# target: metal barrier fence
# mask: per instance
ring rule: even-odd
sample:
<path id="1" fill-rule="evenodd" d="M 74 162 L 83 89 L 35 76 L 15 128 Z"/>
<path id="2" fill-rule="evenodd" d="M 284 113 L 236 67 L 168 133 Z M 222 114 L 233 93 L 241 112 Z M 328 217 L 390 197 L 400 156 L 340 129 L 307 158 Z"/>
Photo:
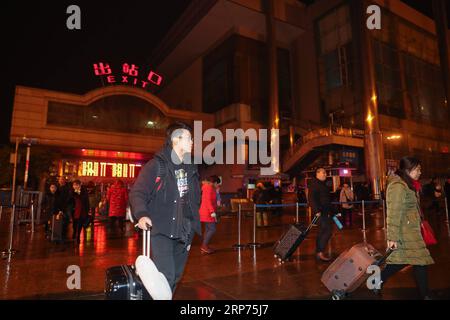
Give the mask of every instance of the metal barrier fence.
<path id="1" fill-rule="evenodd" d="M 16 224 L 25 223 L 31 223 L 33 232 L 34 232 L 34 224 L 41 224 L 41 206 L 43 195 L 43 193 L 38 191 L 24 191 L 22 190 L 19 194 L 18 200 L 15 207 L 19 209 L 17 213 Z"/>
<path id="2" fill-rule="evenodd" d="M 289 203 L 285 204 L 253 204 L 253 234 L 252 241 L 246 245 L 241 245 L 241 207 L 239 204 L 238 217 L 239 220 L 238 225 L 238 243 L 232 246 L 237 249 L 242 249 L 247 246 L 255 248 L 261 246 L 261 243 L 256 242 L 256 230 L 257 228 L 256 223 L 256 212 L 257 208 L 271 208 L 296 207 L 296 217 L 295 222 L 298 223 L 299 221 L 299 207 L 310 208 L 307 203 Z M 361 230 L 363 235 L 363 240 L 365 244 L 367 241 L 366 234 L 367 230 L 366 223 L 366 205 L 371 204 L 382 204 L 382 211 L 383 225 L 382 230 L 384 230 L 384 237 L 387 241 L 387 232 L 386 209 L 386 203 L 384 199 L 382 200 L 377 200 L 369 201 L 361 200 L 363 201 L 340 202 L 332 202 L 331 205 L 354 204 L 360 204 L 362 212 L 362 226 Z M 448 204 L 448 200 L 445 196 L 444 198 L 446 217 L 445 223 L 447 224 L 447 228 L 450 236 L 449 221 Z M 309 222 L 311 222 L 311 211 L 309 211 Z"/>
<path id="3" fill-rule="evenodd" d="M 23 223 L 31 223 L 31 233 L 35 233 L 35 225 L 41 223 L 41 206 L 43 195 L 43 193 L 38 191 L 28 191 L 20 189 L 12 203 L 11 198 L 12 194 L 10 189 L 2 189 L 0 192 L 0 222 L 5 214 L 6 208 L 11 208 L 9 226 L 8 248 L 2 251 L 2 259 L 9 258 L 18 251 L 12 248 L 13 244 L 14 226 Z"/>
<path id="4" fill-rule="evenodd" d="M 11 256 L 17 252 L 17 251 L 12 248 L 13 242 L 14 224 L 16 208 L 15 204 L 11 205 L 0 205 L 0 221 L 1 223 L 2 213 L 4 208 L 11 208 L 11 212 L 10 219 L 9 228 L 8 247 L 1 252 L 2 256 L 2 259 L 6 259 L 11 257 Z"/>
<path id="5" fill-rule="evenodd" d="M 244 246 L 241 242 L 241 222 L 242 216 L 241 211 L 241 205 L 239 205 L 238 212 L 238 243 L 233 245 L 233 248 L 238 249 L 243 249 L 247 246 L 255 248 L 262 245 L 256 241 L 256 231 L 257 227 L 256 218 L 256 214 L 257 208 L 272 208 L 295 207 L 296 213 L 295 223 L 299 223 L 299 208 L 301 207 L 310 208 L 307 203 L 289 203 L 285 204 L 253 204 L 253 231 L 252 242 L 248 243 Z M 362 210 L 362 225 L 363 241 L 366 242 L 366 230 L 367 232 L 366 223 L 366 204 L 382 204 L 383 226 L 384 233 L 386 238 L 386 213 L 385 200 L 362 201 L 342 202 L 332 202 L 331 204 L 335 205 L 350 204 L 361 204 Z M 309 212 L 310 223 L 311 221 L 311 212 Z"/>

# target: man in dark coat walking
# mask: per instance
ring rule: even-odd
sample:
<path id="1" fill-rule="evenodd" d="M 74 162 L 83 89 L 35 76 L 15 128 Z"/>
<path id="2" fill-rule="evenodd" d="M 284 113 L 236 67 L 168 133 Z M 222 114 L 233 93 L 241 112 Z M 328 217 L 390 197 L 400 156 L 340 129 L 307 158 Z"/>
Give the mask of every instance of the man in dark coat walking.
<path id="1" fill-rule="evenodd" d="M 73 183 L 72 204 L 73 211 L 72 215 L 73 219 L 73 232 L 72 239 L 76 240 L 76 244 L 80 244 L 80 239 L 82 228 L 86 230 L 88 222 L 89 206 L 89 198 L 87 190 L 81 186 L 81 181 L 76 179 Z"/>
<path id="2" fill-rule="evenodd" d="M 316 243 L 316 251 L 317 259 L 327 262 L 332 259 L 323 253 L 332 233 L 332 216 L 334 215 L 335 211 L 331 203 L 331 193 L 325 182 L 326 180 L 326 171 L 323 167 L 316 170 L 316 177 L 310 182 L 308 196 L 308 200 L 314 214 L 320 214 L 319 227 Z"/>
<path id="3" fill-rule="evenodd" d="M 68 226 L 70 222 L 72 211 L 73 211 L 72 192 L 71 188 L 64 177 L 62 176 L 58 178 L 58 185 L 57 198 L 56 200 L 58 211 L 62 212 L 62 237 L 61 242 L 67 241 Z"/>
<path id="4" fill-rule="evenodd" d="M 156 156 L 143 167 L 130 193 L 130 201 L 132 212 L 138 222 L 139 229 L 147 230 L 147 225 L 152 226 L 151 239 L 151 247 L 153 260 L 158 270 L 164 274 L 174 292 L 177 284 L 181 278 L 188 256 L 193 238 L 195 233 L 201 235 L 201 227 L 199 215 L 199 211 L 201 196 L 199 178 L 197 167 L 190 159 L 193 143 L 190 127 L 183 123 L 178 122 L 169 126 L 166 133 L 166 145 Z"/>

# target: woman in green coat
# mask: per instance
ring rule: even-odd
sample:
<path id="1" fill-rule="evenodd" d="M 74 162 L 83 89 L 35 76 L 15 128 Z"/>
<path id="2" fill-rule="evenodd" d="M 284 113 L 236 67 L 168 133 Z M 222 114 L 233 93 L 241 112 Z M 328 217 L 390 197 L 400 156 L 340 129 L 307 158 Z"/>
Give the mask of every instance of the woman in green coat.
<path id="1" fill-rule="evenodd" d="M 382 271 L 381 276 L 382 283 L 386 281 L 389 277 L 406 267 L 408 265 L 412 265 L 416 282 L 423 299 L 430 299 L 429 296 L 427 270 L 427 265 L 433 264 L 434 262 L 426 246 L 422 236 L 420 226 L 421 220 L 419 208 L 418 191 L 416 187 L 419 178 L 421 174 L 421 166 L 419 160 L 411 157 L 405 157 L 400 160 L 400 165 L 395 175 L 389 176 L 386 196 L 387 208 L 387 229 L 388 247 L 394 248 L 393 253 L 388 257 L 386 268 Z"/>

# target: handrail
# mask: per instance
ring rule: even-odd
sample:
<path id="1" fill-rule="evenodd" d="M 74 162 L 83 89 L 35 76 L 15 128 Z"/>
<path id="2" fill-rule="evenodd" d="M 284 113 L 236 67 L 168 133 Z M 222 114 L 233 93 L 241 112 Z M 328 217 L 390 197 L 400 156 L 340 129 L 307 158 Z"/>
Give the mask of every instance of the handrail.
<path id="1" fill-rule="evenodd" d="M 305 135 L 299 138 L 294 144 L 293 149 L 293 153 L 297 152 L 300 147 L 310 141 L 314 139 L 322 137 L 335 136 L 340 136 L 358 138 L 364 138 L 364 130 L 350 128 L 338 127 L 328 127 L 315 129 L 311 131 Z M 290 151 L 289 149 L 288 155 Z"/>
<path id="2" fill-rule="evenodd" d="M 304 207 L 309 207 L 308 203 L 287 203 L 285 204 L 256 204 L 257 209 L 258 208 L 279 207 L 285 207 L 296 206 L 296 205 Z M 365 200 L 361 201 L 341 202 L 332 202 L 330 203 L 334 205 L 351 204 L 362 204 L 363 201 L 366 204 L 375 203 L 381 203 L 382 201 L 383 200 L 378 200 L 364 201 Z"/>

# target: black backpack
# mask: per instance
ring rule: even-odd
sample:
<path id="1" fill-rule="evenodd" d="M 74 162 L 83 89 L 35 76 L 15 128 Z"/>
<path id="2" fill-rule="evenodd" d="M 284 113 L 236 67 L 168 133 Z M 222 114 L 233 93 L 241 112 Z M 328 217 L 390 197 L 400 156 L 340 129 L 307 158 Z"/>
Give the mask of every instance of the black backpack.
<path id="1" fill-rule="evenodd" d="M 167 168 L 165 162 L 158 156 L 154 158 L 157 160 L 158 164 L 158 168 L 157 175 L 155 179 L 155 184 L 153 189 L 151 193 L 151 200 L 149 201 L 152 201 L 156 195 L 156 194 L 162 187 L 164 191 L 165 189 L 164 178 L 166 177 L 167 173 Z"/>
<path id="2" fill-rule="evenodd" d="M 164 178 L 167 174 L 167 168 L 165 162 L 160 157 L 156 156 L 155 158 L 158 164 L 158 168 L 157 175 L 155 179 L 155 184 L 151 192 L 150 199 L 148 203 L 149 204 L 156 197 L 157 191 L 158 193 L 162 187 L 164 192 L 165 190 Z M 137 220 L 133 213 L 133 210 L 131 210 L 131 214 L 133 219 L 133 221 L 138 221 Z"/>

